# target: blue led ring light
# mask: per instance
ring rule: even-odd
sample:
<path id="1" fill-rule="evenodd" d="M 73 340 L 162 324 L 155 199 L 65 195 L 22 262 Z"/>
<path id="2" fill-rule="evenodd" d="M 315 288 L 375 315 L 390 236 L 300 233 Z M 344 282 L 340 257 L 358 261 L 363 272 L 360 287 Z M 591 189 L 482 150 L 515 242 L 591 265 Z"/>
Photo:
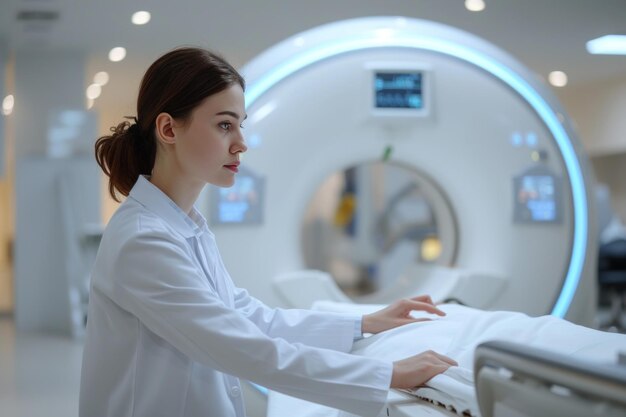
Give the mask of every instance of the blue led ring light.
<path id="1" fill-rule="evenodd" d="M 374 34 L 339 38 L 296 54 L 276 67 L 248 87 L 246 94 L 246 107 L 250 107 L 255 101 L 279 82 L 298 71 L 317 62 L 345 53 L 368 49 L 386 47 L 398 47 L 427 50 L 455 57 L 481 68 L 504 82 L 526 100 L 542 119 L 554 137 L 563 157 L 571 183 L 574 211 L 574 233 L 571 259 L 566 277 L 560 294 L 550 314 L 563 318 L 569 309 L 583 270 L 587 241 L 587 222 L 588 212 L 585 187 L 581 168 L 568 135 L 554 112 L 539 93 L 519 75 L 503 64 L 476 50 L 449 41 L 436 38 L 430 38 L 421 33 L 413 37 L 399 32 L 392 37 L 382 40 Z"/>

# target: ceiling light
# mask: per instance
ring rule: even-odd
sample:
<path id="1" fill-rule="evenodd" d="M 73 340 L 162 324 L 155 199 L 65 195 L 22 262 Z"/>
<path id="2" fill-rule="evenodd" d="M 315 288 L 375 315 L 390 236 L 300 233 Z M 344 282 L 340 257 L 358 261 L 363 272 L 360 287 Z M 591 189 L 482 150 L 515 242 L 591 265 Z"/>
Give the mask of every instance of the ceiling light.
<path id="1" fill-rule="evenodd" d="M 89 85 L 86 90 L 86 95 L 88 99 L 95 99 L 99 97 L 101 93 L 101 86 L 98 84 L 93 84 Z"/>
<path id="2" fill-rule="evenodd" d="M 113 61 L 114 62 L 118 62 L 124 59 L 126 55 L 126 49 L 122 47 L 114 47 L 109 53 L 109 60 Z"/>
<path id="3" fill-rule="evenodd" d="M 95 74 L 93 79 L 94 83 L 103 86 L 107 84 L 109 80 L 109 76 L 107 72 L 103 71 L 101 71 Z"/>
<path id="4" fill-rule="evenodd" d="M 89 110 L 93 108 L 95 101 L 94 99 L 88 98 L 87 103 L 87 109 L 89 109 Z"/>
<path id="5" fill-rule="evenodd" d="M 549 75 L 548 79 L 549 79 L 550 84 L 556 87 L 563 87 L 567 84 L 568 80 L 567 76 L 564 72 L 560 71 L 552 71 Z"/>
<path id="6" fill-rule="evenodd" d="M 14 104 L 14 96 L 12 95 L 8 95 L 3 99 L 2 106 L 2 114 L 6 116 L 11 114 L 13 110 Z"/>
<path id="7" fill-rule="evenodd" d="M 465 0 L 465 7 L 470 11 L 476 12 L 484 10 L 486 6 L 485 7 L 485 2 L 482 0 Z"/>
<path id="8" fill-rule="evenodd" d="M 626 55 L 626 35 L 606 35 L 587 42 L 586 47 L 587 51 L 592 54 Z"/>
<path id="9" fill-rule="evenodd" d="M 149 12 L 145 11 L 138 11 L 133 14 L 131 20 L 133 24 L 138 25 L 143 25 L 149 22 L 151 18 L 151 14 Z"/>

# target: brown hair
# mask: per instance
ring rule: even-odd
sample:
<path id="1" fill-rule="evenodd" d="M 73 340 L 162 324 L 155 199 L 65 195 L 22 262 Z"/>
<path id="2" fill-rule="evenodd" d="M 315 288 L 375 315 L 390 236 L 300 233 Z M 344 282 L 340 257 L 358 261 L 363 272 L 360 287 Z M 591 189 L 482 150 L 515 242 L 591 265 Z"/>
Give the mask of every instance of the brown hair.
<path id="1" fill-rule="evenodd" d="M 147 70 L 142 80 L 137 101 L 137 117 L 126 117 L 134 122 L 124 121 L 110 128 L 112 134 L 98 138 L 95 144 L 95 156 L 97 162 L 109 179 L 109 192 L 113 199 L 120 202 L 117 193 L 127 196 L 134 185 L 139 175 L 150 175 L 154 165 L 156 154 L 155 121 L 157 116 L 164 111 L 174 118 L 187 121 L 193 109 L 199 105 L 207 97 L 220 92 L 237 83 L 245 89 L 244 79 L 232 66 L 221 57 L 209 51 L 198 48 L 186 47 L 173 50 L 158 58 Z"/>

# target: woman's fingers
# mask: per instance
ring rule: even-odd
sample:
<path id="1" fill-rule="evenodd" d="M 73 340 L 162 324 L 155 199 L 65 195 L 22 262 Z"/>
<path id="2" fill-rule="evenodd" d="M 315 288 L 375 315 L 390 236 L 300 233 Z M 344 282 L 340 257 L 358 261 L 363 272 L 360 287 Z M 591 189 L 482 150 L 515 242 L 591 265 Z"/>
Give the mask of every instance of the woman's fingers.
<path id="1" fill-rule="evenodd" d="M 428 321 L 432 321 L 432 319 L 430 318 L 418 318 L 414 319 L 410 319 L 409 323 L 422 322 Z"/>
<path id="2" fill-rule="evenodd" d="M 435 376 L 443 373 L 447 371 L 450 367 L 451 366 L 446 363 L 440 363 L 438 364 L 434 364 L 429 368 L 430 372 L 425 376 L 429 379 L 424 380 L 421 384 L 418 385 L 423 385 Z"/>
<path id="3" fill-rule="evenodd" d="M 422 302 L 424 302 L 435 305 L 434 304 L 431 297 L 428 295 L 418 295 L 420 296 L 412 297 L 411 300 Z"/>
<path id="4" fill-rule="evenodd" d="M 424 311 L 441 316 L 445 316 L 447 314 L 441 310 L 434 305 L 426 302 L 416 301 L 413 299 L 405 300 L 405 307 L 409 308 L 412 310 Z"/>
<path id="5" fill-rule="evenodd" d="M 448 370 L 452 366 L 458 366 L 458 363 L 452 359 L 446 356 L 433 351 L 427 351 L 420 354 L 415 357 L 422 357 L 418 360 L 425 360 L 429 363 L 424 372 L 424 379 L 420 385 L 426 382 L 436 375 L 443 373 Z"/>
<path id="6" fill-rule="evenodd" d="M 392 388 L 409 388 L 422 385 L 433 377 L 444 372 L 452 366 L 457 366 L 457 362 L 446 356 L 433 351 L 426 351 L 419 354 L 394 362 L 394 367 L 391 384 Z"/>
<path id="7" fill-rule="evenodd" d="M 442 361 L 450 365 L 451 366 L 458 366 L 458 364 L 455 360 L 451 358 L 433 351 L 434 352 L 430 352 Z"/>

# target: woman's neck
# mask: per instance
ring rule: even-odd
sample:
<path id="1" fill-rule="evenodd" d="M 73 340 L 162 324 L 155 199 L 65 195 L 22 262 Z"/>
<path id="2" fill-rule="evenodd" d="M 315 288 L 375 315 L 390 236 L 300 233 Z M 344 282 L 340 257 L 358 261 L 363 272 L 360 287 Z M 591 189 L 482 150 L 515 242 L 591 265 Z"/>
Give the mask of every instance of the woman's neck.
<path id="1" fill-rule="evenodd" d="M 186 213 L 189 214 L 202 189 L 205 184 L 201 182 L 194 183 L 179 175 L 171 175 L 165 170 L 160 169 L 155 165 L 149 181 L 163 192 Z"/>

